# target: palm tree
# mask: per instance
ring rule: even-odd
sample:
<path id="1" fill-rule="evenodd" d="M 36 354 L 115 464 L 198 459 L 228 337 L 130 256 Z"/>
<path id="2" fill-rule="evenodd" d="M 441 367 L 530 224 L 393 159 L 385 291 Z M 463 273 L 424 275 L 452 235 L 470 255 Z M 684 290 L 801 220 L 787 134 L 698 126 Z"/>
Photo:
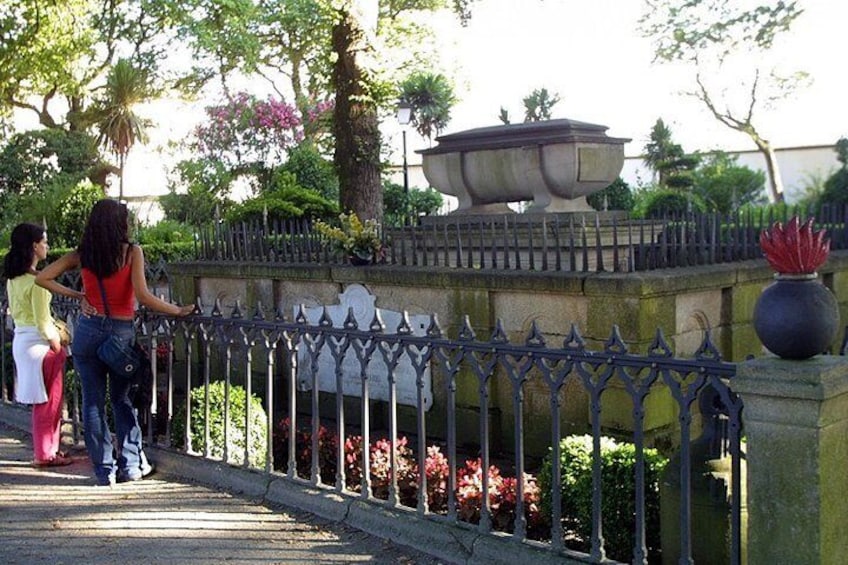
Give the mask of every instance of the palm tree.
<path id="1" fill-rule="evenodd" d="M 421 136 L 431 140 L 434 133 L 437 134 L 446 126 L 450 119 L 450 109 L 457 102 L 451 85 L 447 78 L 440 74 L 417 72 L 407 78 L 400 86 L 400 98 L 412 106 L 411 122 Z"/>
<path id="2" fill-rule="evenodd" d="M 133 112 L 134 106 L 147 100 L 151 94 L 147 76 L 127 59 L 119 59 L 108 74 L 104 97 L 97 103 L 96 114 L 96 127 L 99 133 L 98 142 L 118 158 L 120 179 L 119 198 L 123 200 L 124 174 L 124 165 L 129 151 L 137 142 L 143 143 L 147 142 L 146 129 L 150 124 L 149 120 L 144 119 Z"/>

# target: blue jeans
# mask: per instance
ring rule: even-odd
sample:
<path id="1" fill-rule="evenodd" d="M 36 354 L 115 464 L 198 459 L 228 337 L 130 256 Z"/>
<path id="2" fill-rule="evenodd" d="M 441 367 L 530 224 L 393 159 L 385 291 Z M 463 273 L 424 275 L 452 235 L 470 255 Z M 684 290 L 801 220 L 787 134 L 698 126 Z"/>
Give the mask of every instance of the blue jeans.
<path id="1" fill-rule="evenodd" d="M 131 383 L 129 379 L 110 377 L 108 367 L 98 358 L 96 350 L 112 333 L 130 343 L 134 338 L 135 330 L 132 321 L 121 321 L 98 316 L 81 316 L 76 325 L 72 347 L 73 361 L 82 386 L 84 438 L 87 450 L 98 481 L 104 485 L 114 478 L 117 470 L 118 475 L 134 477 L 141 475 L 141 460 L 142 436 L 136 413 L 128 396 Z M 109 392 L 116 434 L 118 453 L 117 462 L 107 419 L 106 400 L 107 387 Z"/>

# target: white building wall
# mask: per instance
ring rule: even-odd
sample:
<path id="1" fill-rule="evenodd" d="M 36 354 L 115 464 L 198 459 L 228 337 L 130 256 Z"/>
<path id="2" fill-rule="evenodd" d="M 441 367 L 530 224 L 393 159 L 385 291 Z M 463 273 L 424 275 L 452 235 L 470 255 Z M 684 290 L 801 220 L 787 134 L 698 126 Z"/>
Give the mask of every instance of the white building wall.
<path id="1" fill-rule="evenodd" d="M 805 188 L 815 182 L 823 182 L 840 167 L 834 145 L 801 146 L 775 149 L 788 203 L 795 202 L 802 196 Z M 632 187 L 642 186 L 652 183 L 653 175 L 640 156 L 626 157 L 620 176 Z M 755 150 L 727 151 L 731 155 L 737 155 L 739 164 L 766 173 L 765 161 L 761 153 Z M 410 161 L 408 167 L 409 185 L 411 189 L 422 189 L 430 186 L 423 173 L 420 160 Z M 393 166 L 388 169 L 389 179 L 393 182 L 403 185 L 402 166 Z M 454 201 L 453 197 L 445 196 L 446 201 Z"/>

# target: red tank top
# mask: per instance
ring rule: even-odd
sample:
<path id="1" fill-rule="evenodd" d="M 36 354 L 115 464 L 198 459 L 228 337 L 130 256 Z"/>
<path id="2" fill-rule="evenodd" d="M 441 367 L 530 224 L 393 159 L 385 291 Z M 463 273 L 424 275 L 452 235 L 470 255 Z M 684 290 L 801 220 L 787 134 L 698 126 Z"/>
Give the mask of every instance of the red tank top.
<path id="1" fill-rule="evenodd" d="M 115 273 L 103 279 L 104 290 L 107 298 L 109 315 L 113 317 L 132 318 L 135 312 L 135 296 L 131 278 L 131 264 L 127 263 Z M 106 310 L 104 306 L 101 292 L 96 275 L 88 269 L 83 268 L 81 272 L 84 292 L 86 298 L 90 304 L 96 308 L 98 312 L 105 315 Z"/>

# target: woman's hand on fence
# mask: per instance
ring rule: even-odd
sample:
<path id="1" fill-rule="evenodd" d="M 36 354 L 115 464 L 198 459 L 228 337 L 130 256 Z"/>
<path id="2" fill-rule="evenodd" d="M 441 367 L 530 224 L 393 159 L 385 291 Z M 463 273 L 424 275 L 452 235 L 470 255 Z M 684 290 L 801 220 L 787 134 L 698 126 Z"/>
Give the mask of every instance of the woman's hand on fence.
<path id="1" fill-rule="evenodd" d="M 195 309 L 195 305 L 190 305 L 178 306 L 179 312 L 175 315 L 179 317 L 183 317 L 188 315 L 192 313 Z"/>

